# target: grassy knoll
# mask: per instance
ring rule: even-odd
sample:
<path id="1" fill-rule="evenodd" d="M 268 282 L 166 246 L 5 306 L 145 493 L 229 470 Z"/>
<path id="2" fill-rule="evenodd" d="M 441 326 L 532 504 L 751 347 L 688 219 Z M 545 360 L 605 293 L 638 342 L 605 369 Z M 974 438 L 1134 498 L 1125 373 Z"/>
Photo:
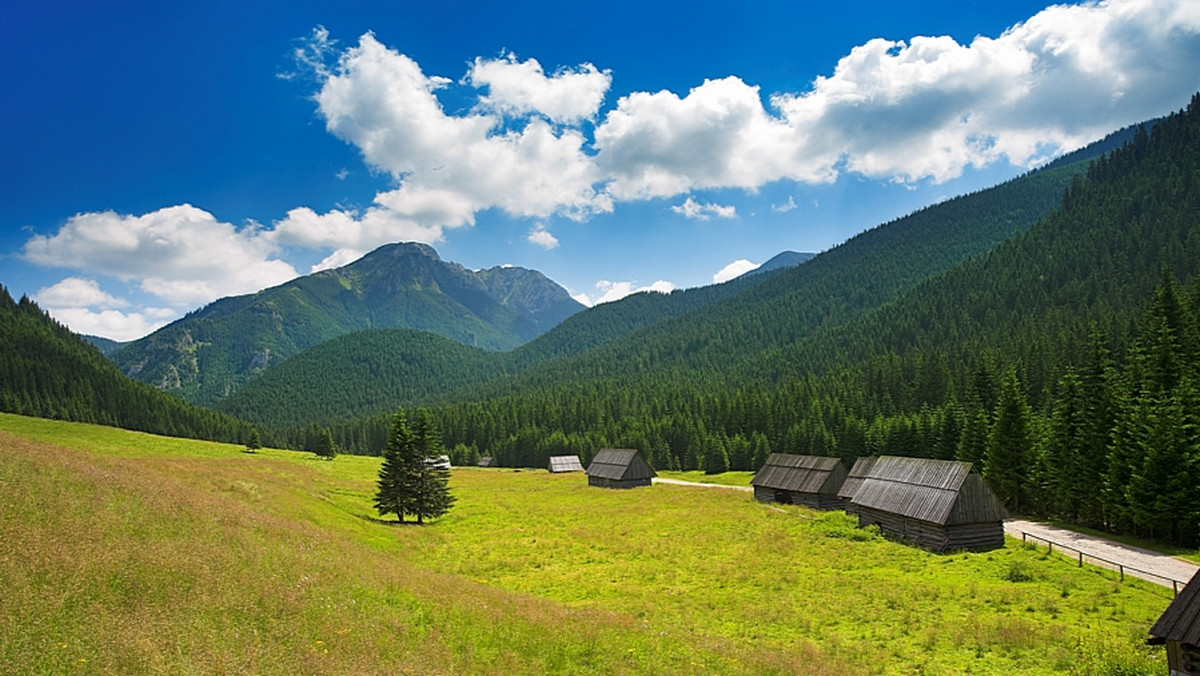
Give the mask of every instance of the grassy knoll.
<path id="1" fill-rule="evenodd" d="M 369 505 L 379 460 L 341 456 L 332 463 L 284 450 L 245 454 L 238 447 L 155 438 L 116 430 L 0 415 L 0 673 L 815 673 L 1161 673 L 1163 656 L 1140 645 L 1151 623 L 1169 602 L 1169 591 L 1136 581 L 1121 584 L 1094 568 L 1078 569 L 1021 545 L 985 554 L 938 556 L 896 544 L 854 528 L 847 516 L 757 504 L 748 494 L 664 485 L 624 492 L 588 488 L 581 475 L 456 469 L 450 485 L 460 501 L 448 517 L 423 528 L 379 523 Z"/>

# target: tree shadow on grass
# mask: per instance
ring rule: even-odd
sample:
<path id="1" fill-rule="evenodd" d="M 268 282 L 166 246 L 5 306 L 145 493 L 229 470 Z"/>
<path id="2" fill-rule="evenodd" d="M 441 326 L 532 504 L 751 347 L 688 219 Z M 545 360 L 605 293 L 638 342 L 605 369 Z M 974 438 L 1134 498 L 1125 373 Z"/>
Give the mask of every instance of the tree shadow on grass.
<path id="1" fill-rule="evenodd" d="M 358 517 L 363 520 L 380 525 L 389 526 L 411 526 L 426 525 L 424 524 L 419 524 L 415 521 L 410 520 L 400 521 L 390 518 L 382 518 L 376 517 L 366 514 L 359 514 Z"/>

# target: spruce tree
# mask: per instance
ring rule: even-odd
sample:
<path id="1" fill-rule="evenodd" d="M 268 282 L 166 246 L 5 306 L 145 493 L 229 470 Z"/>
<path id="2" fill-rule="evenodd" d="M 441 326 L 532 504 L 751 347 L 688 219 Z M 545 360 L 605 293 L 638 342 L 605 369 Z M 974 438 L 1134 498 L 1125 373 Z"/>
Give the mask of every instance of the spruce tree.
<path id="1" fill-rule="evenodd" d="M 323 427 L 317 434 L 313 449 L 313 453 L 322 458 L 329 460 L 334 459 L 338 453 L 337 448 L 332 438 L 331 431 Z"/>
<path id="2" fill-rule="evenodd" d="M 257 428 L 251 428 L 246 445 L 246 450 L 249 452 L 255 452 L 261 448 L 261 442 L 259 433 Z"/>
<path id="3" fill-rule="evenodd" d="M 412 513 L 416 516 L 418 525 L 426 519 L 438 518 L 450 510 L 455 501 L 448 488 L 450 470 L 443 459 L 445 451 L 441 443 L 440 435 L 424 409 L 419 409 L 416 414 L 412 431 L 413 457 L 420 459 L 414 496 Z"/>
<path id="4" fill-rule="evenodd" d="M 383 452 L 383 463 L 380 469 L 374 503 L 379 515 L 396 514 L 399 521 L 403 522 L 406 514 L 415 513 L 415 497 L 419 473 L 419 459 L 416 455 L 412 435 L 408 427 L 404 410 L 398 410 L 393 419 L 386 446 Z"/>
<path id="5" fill-rule="evenodd" d="M 1033 467 L 1033 449 L 1030 428 L 1030 412 L 1015 369 L 1008 371 L 1002 386 L 994 424 L 985 457 L 983 474 L 997 495 L 1009 508 L 1018 513 L 1025 506 L 1029 490 L 1027 480 Z"/>

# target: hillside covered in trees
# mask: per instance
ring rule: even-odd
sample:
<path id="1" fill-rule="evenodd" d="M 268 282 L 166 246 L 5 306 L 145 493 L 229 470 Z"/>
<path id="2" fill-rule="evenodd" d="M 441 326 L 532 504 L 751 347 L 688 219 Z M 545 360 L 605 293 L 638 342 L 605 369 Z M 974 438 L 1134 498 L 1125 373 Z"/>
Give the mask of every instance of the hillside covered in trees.
<path id="1" fill-rule="evenodd" d="M 40 417 L 99 424 L 174 436 L 243 443 L 250 432 L 250 425 L 225 415 L 191 405 L 149 386 L 127 378 L 93 346 L 50 317 L 26 296 L 17 301 L 0 285 L 0 388 L 0 411 Z"/>

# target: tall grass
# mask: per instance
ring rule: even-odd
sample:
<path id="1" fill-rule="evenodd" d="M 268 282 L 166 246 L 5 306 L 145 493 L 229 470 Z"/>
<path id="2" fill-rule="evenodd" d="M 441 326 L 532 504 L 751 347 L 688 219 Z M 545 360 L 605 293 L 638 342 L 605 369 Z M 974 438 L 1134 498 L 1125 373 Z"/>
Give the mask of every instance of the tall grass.
<path id="1" fill-rule="evenodd" d="M 330 463 L 305 454 L 172 440 L 80 425 L 0 415 L 0 673 L 756 673 L 1159 673 L 1163 656 L 1141 645 L 1149 626 L 1169 601 L 1169 592 L 1142 582 L 1119 583 L 1098 569 L 1077 569 L 1018 545 L 987 554 L 933 555 L 881 539 L 840 514 L 761 506 L 745 493 L 660 485 L 626 492 L 589 488 L 581 475 L 456 469 L 450 486 L 460 501 L 449 515 L 429 527 L 401 526 L 378 521 L 370 505 L 378 459 L 342 456 Z"/>

